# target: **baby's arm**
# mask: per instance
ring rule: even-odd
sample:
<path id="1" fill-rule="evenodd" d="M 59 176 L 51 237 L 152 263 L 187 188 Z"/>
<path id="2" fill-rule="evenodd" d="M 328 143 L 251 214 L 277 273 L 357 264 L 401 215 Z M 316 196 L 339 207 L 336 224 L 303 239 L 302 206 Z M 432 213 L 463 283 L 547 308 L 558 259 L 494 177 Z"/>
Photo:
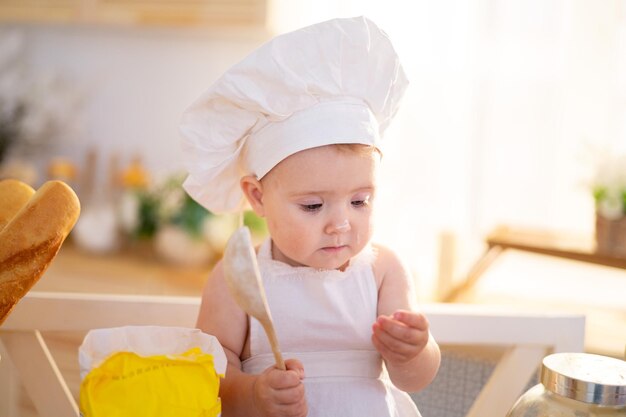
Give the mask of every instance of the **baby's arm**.
<path id="1" fill-rule="evenodd" d="M 427 386 L 434 378 L 440 365 L 440 354 L 439 347 L 429 331 L 429 324 L 425 316 L 417 310 L 416 294 L 413 289 L 413 282 L 410 274 L 395 254 L 386 248 L 380 247 L 375 267 L 375 273 L 380 281 L 378 296 L 378 318 L 373 325 L 372 343 L 384 358 L 390 377 L 395 386 L 405 391 L 412 392 L 418 391 Z"/>
<path id="2" fill-rule="evenodd" d="M 307 408 L 304 393 L 304 387 L 301 381 L 304 376 L 302 364 L 296 360 L 286 360 L 287 372 L 271 367 L 259 375 L 247 374 L 241 371 L 241 356 L 246 340 L 248 330 L 247 315 L 242 311 L 231 297 L 224 279 L 222 263 L 218 262 L 204 288 L 197 326 L 201 330 L 218 338 L 226 354 L 228 360 L 226 376 L 220 383 L 220 395 L 222 402 L 222 416 L 227 417 L 242 416 L 246 417 L 259 416 L 306 416 Z"/>

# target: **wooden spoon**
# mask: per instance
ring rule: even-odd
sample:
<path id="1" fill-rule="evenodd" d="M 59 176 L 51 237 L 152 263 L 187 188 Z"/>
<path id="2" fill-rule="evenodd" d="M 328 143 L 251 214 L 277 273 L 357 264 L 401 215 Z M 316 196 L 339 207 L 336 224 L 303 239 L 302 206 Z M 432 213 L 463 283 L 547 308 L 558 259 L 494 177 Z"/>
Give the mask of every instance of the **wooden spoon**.
<path id="1" fill-rule="evenodd" d="M 228 241 L 223 257 L 224 275 L 231 294 L 237 303 L 245 312 L 259 321 L 264 328 L 274 355 L 277 368 L 282 370 L 286 369 L 279 347 L 261 278 L 256 259 L 256 255 L 252 245 L 249 228 L 243 226 L 236 230 Z"/>

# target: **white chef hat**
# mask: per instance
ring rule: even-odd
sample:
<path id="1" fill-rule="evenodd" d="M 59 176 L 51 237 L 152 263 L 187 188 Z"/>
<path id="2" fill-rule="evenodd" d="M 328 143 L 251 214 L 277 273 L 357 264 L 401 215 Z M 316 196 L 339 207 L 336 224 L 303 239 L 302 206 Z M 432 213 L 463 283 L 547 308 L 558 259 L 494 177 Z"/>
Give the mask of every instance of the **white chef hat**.
<path id="1" fill-rule="evenodd" d="M 356 143 L 380 147 L 379 141 L 397 109 L 408 82 L 397 55 L 387 36 L 371 21 L 363 17 L 330 20 L 278 36 L 260 47 L 226 72 L 184 112 L 180 127 L 184 156 L 189 175 L 184 183 L 185 190 L 204 207 L 216 213 L 237 211 L 243 207 L 243 194 L 238 183 L 243 175 L 255 175 L 260 179 L 282 160 L 299 151 L 329 144 Z"/>

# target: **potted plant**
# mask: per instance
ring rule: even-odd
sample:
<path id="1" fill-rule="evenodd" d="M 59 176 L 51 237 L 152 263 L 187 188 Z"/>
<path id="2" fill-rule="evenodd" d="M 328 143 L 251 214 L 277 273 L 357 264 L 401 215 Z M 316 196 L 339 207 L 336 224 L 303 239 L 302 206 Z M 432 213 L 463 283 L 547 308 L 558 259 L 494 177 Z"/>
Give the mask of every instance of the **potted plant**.
<path id="1" fill-rule="evenodd" d="M 598 165 L 592 188 L 596 211 L 596 233 L 597 251 L 603 254 L 626 258 L 626 155 L 613 155 L 605 156 Z"/>
<path id="2" fill-rule="evenodd" d="M 182 187 L 184 175 L 174 174 L 151 186 L 131 187 L 126 190 L 121 200 L 121 223 L 129 239 L 149 242 L 159 256 L 171 263 L 188 266 L 197 266 L 209 264 L 221 255 L 231 234 L 235 230 L 237 222 L 236 215 L 216 215 L 203 207 L 190 197 Z M 251 230 L 252 234 L 257 240 L 266 234 L 265 222 L 250 212 L 245 212 L 244 222 Z"/>

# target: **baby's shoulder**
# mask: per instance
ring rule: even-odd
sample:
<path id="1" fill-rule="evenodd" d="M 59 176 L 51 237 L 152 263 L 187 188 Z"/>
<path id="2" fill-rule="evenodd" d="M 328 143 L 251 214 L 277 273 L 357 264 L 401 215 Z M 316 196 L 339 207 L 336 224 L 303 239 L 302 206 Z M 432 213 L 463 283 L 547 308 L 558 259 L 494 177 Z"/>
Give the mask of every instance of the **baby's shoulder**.
<path id="1" fill-rule="evenodd" d="M 375 257 L 374 264 L 377 267 L 386 267 L 402 265 L 402 261 L 398 254 L 394 251 L 388 247 L 382 244 L 378 243 L 372 243 L 371 245 L 373 250 L 376 255 Z"/>
<path id="2" fill-rule="evenodd" d="M 376 255 L 372 265 L 377 284 L 379 288 L 386 276 L 397 276 L 399 272 L 405 273 L 407 269 L 398 254 L 391 249 L 381 244 L 376 243 L 372 243 L 372 248 Z"/>

